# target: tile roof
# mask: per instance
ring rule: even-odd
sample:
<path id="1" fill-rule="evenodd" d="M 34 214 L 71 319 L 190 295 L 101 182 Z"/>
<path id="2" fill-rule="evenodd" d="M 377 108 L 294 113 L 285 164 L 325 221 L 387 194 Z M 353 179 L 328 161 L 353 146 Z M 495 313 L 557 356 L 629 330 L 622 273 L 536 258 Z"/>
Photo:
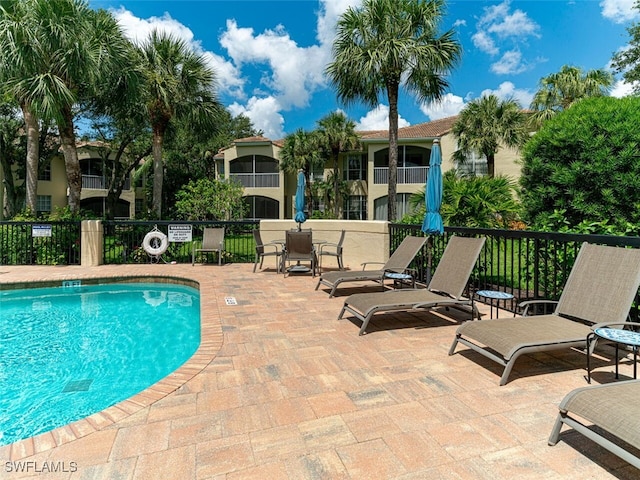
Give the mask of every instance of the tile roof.
<path id="1" fill-rule="evenodd" d="M 429 138 L 440 137 L 448 133 L 459 116 L 452 116 L 441 119 L 401 128 L 398 129 L 398 138 L 402 139 L 423 138 Z M 364 141 L 378 139 L 383 140 L 388 138 L 388 130 L 380 130 L 376 131 L 364 131 L 358 132 Z"/>

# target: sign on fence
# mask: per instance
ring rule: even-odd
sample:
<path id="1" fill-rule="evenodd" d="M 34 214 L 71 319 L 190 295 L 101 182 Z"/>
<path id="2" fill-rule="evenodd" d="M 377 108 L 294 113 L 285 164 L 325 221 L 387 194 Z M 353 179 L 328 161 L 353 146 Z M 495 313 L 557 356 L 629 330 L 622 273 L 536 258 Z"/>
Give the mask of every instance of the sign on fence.
<path id="1" fill-rule="evenodd" d="M 168 225 L 168 237 L 170 242 L 188 242 L 192 241 L 192 225 Z"/>
<path id="2" fill-rule="evenodd" d="M 51 237 L 52 235 L 52 226 L 50 225 L 34 225 L 36 224 L 32 225 L 32 237 Z"/>

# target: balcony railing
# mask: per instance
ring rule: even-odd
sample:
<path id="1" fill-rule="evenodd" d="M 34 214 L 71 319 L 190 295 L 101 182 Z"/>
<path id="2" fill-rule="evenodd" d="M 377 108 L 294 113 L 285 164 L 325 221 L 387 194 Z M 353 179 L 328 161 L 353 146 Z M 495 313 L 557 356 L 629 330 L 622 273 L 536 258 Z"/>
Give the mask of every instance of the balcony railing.
<path id="1" fill-rule="evenodd" d="M 87 189 L 99 189 L 103 190 L 107 188 L 106 185 L 106 181 L 104 177 L 99 175 L 86 175 L 82 174 L 82 188 Z M 130 190 L 130 178 L 127 178 L 125 182 L 124 190 Z"/>
<path id="2" fill-rule="evenodd" d="M 424 184 L 426 181 L 428 169 L 430 167 L 398 167 L 397 182 L 399 184 Z M 388 184 L 389 180 L 389 167 L 374 167 L 374 184 Z"/>
<path id="3" fill-rule="evenodd" d="M 244 188 L 279 188 L 279 180 L 280 176 L 279 173 L 252 173 L 244 174 L 234 173 L 230 174 L 230 178 L 238 180 Z"/>

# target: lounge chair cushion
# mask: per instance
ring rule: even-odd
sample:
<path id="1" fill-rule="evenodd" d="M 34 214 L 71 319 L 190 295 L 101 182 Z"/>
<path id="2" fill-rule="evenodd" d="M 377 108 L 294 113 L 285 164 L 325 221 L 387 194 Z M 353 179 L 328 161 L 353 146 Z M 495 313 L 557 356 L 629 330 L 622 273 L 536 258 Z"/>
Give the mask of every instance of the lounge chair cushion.
<path id="1" fill-rule="evenodd" d="M 576 321 L 571 321 L 556 315 L 541 315 L 533 317 L 504 318 L 483 320 L 479 322 L 466 322 L 458 328 L 458 332 L 478 343 L 489 346 L 493 350 L 508 360 L 517 352 L 523 348 L 541 345 L 585 343 L 587 335 L 591 332 L 590 326 Z"/>
<path id="2" fill-rule="evenodd" d="M 616 383 L 578 388 L 569 393 L 559 405 L 559 409 L 563 412 L 577 415 L 601 428 L 640 450 L 640 406 L 638 402 L 640 398 L 640 380 L 633 380 Z"/>

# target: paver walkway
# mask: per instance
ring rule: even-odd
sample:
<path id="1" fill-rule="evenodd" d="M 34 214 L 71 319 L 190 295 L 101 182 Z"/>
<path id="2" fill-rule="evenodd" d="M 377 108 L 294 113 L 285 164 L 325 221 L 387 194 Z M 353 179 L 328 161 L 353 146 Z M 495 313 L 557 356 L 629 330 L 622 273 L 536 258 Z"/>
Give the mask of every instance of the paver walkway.
<path id="1" fill-rule="evenodd" d="M 200 283 L 204 341 L 196 356 L 176 373 L 145 392 L 100 414 L 35 438 L 0 447 L 0 479 L 230 479 L 488 479 L 640 479 L 639 471 L 569 430 L 553 448 L 546 444 L 561 400 L 570 389 L 583 385 L 586 361 L 582 353 L 571 351 L 526 356 L 518 361 L 507 385 L 499 387 L 500 366 L 460 347 L 454 356 L 447 355 L 458 322 L 469 318 L 464 312 L 402 313 L 373 319 L 368 334 L 359 338 L 358 325 L 348 319 L 336 320 L 344 298 L 329 298 L 324 290 L 314 291 L 316 280 L 308 276 L 279 276 L 272 269 L 253 274 L 251 265 L 138 265 L 94 267 L 0 267 L 0 290 L 3 283 L 141 275 L 160 275 L 194 279 Z M 613 363 L 601 357 L 594 373 L 594 383 L 612 381 Z M 631 375 L 630 361 L 621 361 L 621 373 Z M 49 467 L 67 470 L 54 473 L 35 472 Z M 224 298 L 234 296 L 238 305 L 228 305 Z M 29 466 L 29 473 L 11 471 Z"/>

